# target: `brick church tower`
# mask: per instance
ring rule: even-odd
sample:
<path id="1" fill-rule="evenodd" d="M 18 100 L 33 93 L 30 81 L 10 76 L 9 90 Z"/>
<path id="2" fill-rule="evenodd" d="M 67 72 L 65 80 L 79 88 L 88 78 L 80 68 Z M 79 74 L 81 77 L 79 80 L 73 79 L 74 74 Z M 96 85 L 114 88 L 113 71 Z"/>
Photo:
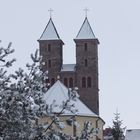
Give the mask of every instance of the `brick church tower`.
<path id="1" fill-rule="evenodd" d="M 99 42 L 97 38 L 95 36 L 87 18 L 88 17 L 86 17 L 75 39 L 74 39 L 76 46 L 76 64 L 63 64 L 63 48 L 64 42 L 60 39 L 59 35 L 51 18 L 50 19 L 44 31 L 39 40 L 40 54 L 43 58 L 43 60 L 45 63 L 43 70 L 48 70 L 49 72 L 49 78 L 51 85 L 57 80 L 57 76 L 59 75 L 61 80 L 66 86 L 71 88 L 76 86 L 79 90 L 80 98 L 94 113 L 99 114 L 99 98 L 98 77 L 98 46 Z"/>
<path id="2" fill-rule="evenodd" d="M 50 19 L 43 33 L 38 41 L 39 41 L 39 45 L 40 55 L 42 56 L 43 62 L 45 62 L 44 68 L 43 69 L 44 71 L 48 70 L 49 71 L 48 75 L 51 80 L 51 84 L 53 84 L 54 83 L 56 78 L 59 74 L 61 70 L 63 62 L 63 44 L 64 44 L 62 40 L 60 38 L 55 27 L 53 22 L 51 18 Z"/>

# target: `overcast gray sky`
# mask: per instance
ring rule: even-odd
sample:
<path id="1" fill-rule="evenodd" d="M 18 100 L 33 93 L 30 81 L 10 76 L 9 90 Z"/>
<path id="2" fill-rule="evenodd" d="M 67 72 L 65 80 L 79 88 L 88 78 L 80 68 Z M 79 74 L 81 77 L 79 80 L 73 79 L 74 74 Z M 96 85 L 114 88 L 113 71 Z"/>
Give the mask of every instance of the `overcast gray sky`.
<path id="1" fill-rule="evenodd" d="M 51 7 L 54 11 L 52 17 L 58 32 L 61 38 L 65 42 L 64 51 L 64 63 L 75 63 L 75 45 L 73 40 L 76 36 L 82 24 L 85 17 L 85 14 L 83 10 L 86 6 L 89 9 L 88 16 L 89 21 L 96 36 L 100 40 L 99 51 L 99 81 L 100 87 L 100 113 L 101 117 L 105 120 L 107 126 L 112 125 L 112 120 L 114 116 L 113 112 L 114 113 L 118 107 L 118 109 L 121 114 L 121 118 L 124 124 L 128 128 L 140 128 L 140 108 L 139 110 L 140 104 L 140 48 L 140 15 L 140 0 L 68 0 L 0 0 L 0 40 L 2 40 L 1 45 L 6 46 L 11 40 L 13 43 L 13 47 L 16 51 L 13 56 L 17 58 L 17 62 L 15 63 L 14 68 L 23 67 L 30 59 L 30 53 L 34 52 L 38 47 L 38 43 L 37 41 L 42 33 L 49 19 L 49 15 L 48 11 Z M 14 70 L 12 68 L 11 72 Z"/>

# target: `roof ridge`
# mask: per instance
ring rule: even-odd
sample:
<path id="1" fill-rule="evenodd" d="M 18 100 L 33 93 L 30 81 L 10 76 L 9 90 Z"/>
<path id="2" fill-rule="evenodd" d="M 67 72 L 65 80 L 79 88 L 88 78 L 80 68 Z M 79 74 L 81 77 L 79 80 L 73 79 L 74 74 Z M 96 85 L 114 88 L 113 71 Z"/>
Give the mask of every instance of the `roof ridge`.
<path id="1" fill-rule="evenodd" d="M 63 91 L 63 93 L 66 98 L 67 101 L 67 96 L 66 95 L 63 88 L 66 88 L 62 82 L 59 81 L 61 80 L 57 80 L 56 84 L 58 82 L 60 86 Z M 62 88 L 62 86 L 63 86 L 63 87 Z"/>
<path id="2" fill-rule="evenodd" d="M 69 100 L 68 91 L 69 89 L 59 80 L 57 80 L 55 84 L 50 88 L 51 90 L 46 91 L 50 93 L 47 93 L 45 94 L 46 102 L 48 105 L 51 105 L 54 99 L 55 101 L 56 99 L 56 104 L 58 105 L 55 109 L 54 107 L 54 112 L 59 112 L 60 110 L 59 106 L 60 107 L 62 105 L 63 101 L 65 102 L 68 98 Z M 79 110 L 75 113 L 78 115 L 85 116 L 100 117 L 92 111 L 78 98 L 77 98 L 76 102 L 75 100 L 71 100 L 70 102 L 71 104 L 75 104 L 75 105 L 74 109 Z M 66 115 L 68 114 L 72 115 L 72 114 L 69 110 L 65 110 L 65 113 L 62 115 Z M 49 94 L 49 96 L 46 95 Z"/>

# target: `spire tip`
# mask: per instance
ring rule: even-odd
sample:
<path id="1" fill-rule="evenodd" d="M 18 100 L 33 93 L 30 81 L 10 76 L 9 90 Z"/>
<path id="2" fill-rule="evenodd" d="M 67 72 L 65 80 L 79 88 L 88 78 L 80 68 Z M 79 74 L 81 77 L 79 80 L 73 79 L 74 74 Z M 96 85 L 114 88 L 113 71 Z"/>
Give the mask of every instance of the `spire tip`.
<path id="1" fill-rule="evenodd" d="M 50 20 L 52 18 L 52 14 L 53 10 L 51 8 L 48 10 L 50 13 Z"/>
<path id="2" fill-rule="evenodd" d="M 87 18 L 87 12 L 90 10 L 87 8 L 84 9 L 85 13 L 85 18 Z"/>

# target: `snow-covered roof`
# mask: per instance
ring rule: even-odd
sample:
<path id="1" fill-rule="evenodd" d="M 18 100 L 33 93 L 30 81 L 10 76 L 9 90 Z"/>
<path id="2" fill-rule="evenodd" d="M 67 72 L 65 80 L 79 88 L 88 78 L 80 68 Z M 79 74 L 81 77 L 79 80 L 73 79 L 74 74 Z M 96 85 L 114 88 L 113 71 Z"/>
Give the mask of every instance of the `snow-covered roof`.
<path id="1" fill-rule="evenodd" d="M 50 19 L 46 27 L 41 36 L 39 40 L 60 40 L 59 34 L 58 33 L 53 22 L 51 18 Z"/>
<path id="2" fill-rule="evenodd" d="M 58 106 L 53 107 L 53 112 L 55 113 L 59 113 L 62 109 L 62 103 L 67 101 L 69 99 L 68 94 L 68 88 L 64 85 L 58 80 L 47 92 L 44 97 L 45 97 L 46 102 L 49 106 L 50 105 L 55 101 L 55 104 Z M 87 116 L 98 117 L 98 115 L 97 115 L 90 110 L 84 103 L 80 101 L 81 100 L 77 98 L 75 102 L 73 99 L 70 103 L 70 104 L 74 104 L 74 108 L 72 109 L 77 110 L 78 110 L 76 114 L 79 116 Z M 66 110 L 65 111 L 62 115 L 75 115 L 75 114 L 71 113 L 70 111 Z"/>
<path id="3" fill-rule="evenodd" d="M 76 39 L 95 39 L 96 38 L 91 27 L 87 18 L 88 17 L 86 17 L 78 33 L 76 37 Z"/>
<path id="4" fill-rule="evenodd" d="M 131 129 L 126 131 L 125 140 L 140 140 L 140 129 Z"/>
<path id="5" fill-rule="evenodd" d="M 61 72 L 66 71 L 75 71 L 75 65 L 77 64 L 63 64 L 62 67 Z"/>

